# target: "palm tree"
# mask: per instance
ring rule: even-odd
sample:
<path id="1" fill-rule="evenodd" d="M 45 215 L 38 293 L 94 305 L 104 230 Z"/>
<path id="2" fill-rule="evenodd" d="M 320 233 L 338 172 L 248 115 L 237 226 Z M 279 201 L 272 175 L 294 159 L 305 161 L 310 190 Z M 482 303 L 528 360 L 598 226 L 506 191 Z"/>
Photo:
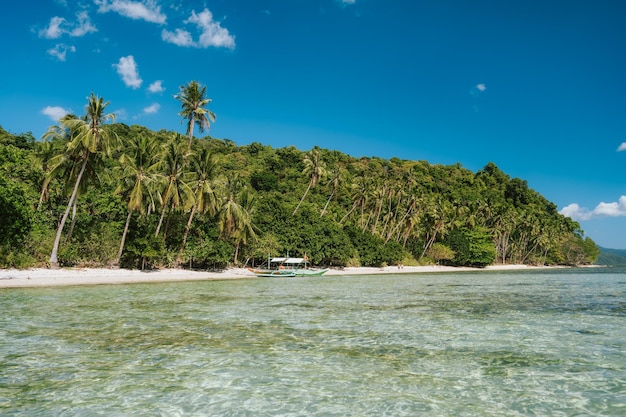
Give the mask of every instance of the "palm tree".
<path id="1" fill-rule="evenodd" d="M 214 181 L 218 166 L 216 157 L 211 151 L 206 148 L 202 148 L 199 152 L 192 154 L 189 162 L 191 167 L 191 174 L 195 176 L 194 198 L 192 200 L 192 205 L 191 210 L 184 234 L 182 244 L 177 259 L 177 264 L 180 264 L 182 256 L 195 213 L 203 213 L 207 212 L 212 215 L 216 214 L 217 206 L 217 199 Z"/>
<path id="2" fill-rule="evenodd" d="M 43 141 L 36 143 L 35 159 L 35 163 L 40 166 L 43 172 L 43 178 L 37 210 L 40 210 L 42 203 L 48 199 L 48 190 L 50 183 L 54 177 L 55 169 L 55 157 L 64 153 L 65 141 L 61 140 L 49 140 L 49 138 L 44 135 Z"/>
<path id="3" fill-rule="evenodd" d="M 216 121 L 216 115 L 210 110 L 206 109 L 207 105 L 213 101 L 209 98 L 205 97 L 206 93 L 206 86 L 202 86 L 196 81 L 191 81 L 186 85 L 181 86 L 179 93 L 174 96 L 177 100 L 180 100 L 182 109 L 179 115 L 187 120 L 187 129 L 186 133 L 189 137 L 188 149 L 191 149 L 193 135 L 194 125 L 197 124 L 201 132 L 210 128 L 210 123 Z"/>
<path id="4" fill-rule="evenodd" d="M 116 195 L 120 193 L 127 202 L 128 213 L 118 253 L 113 264 L 116 268 L 119 265 L 133 212 L 145 213 L 146 208 L 153 210 L 155 206 L 155 200 L 158 196 L 154 184 L 159 172 L 160 164 L 160 151 L 158 143 L 154 138 L 145 136 L 131 138 L 126 152 L 122 154 L 119 160 L 118 174 L 120 182 L 115 191 Z"/>
<path id="5" fill-rule="evenodd" d="M 438 236 L 446 234 L 448 228 L 452 226 L 451 214 L 454 209 L 449 201 L 440 197 L 435 201 L 430 201 L 427 211 L 422 218 L 427 222 L 426 227 L 428 231 L 426 237 L 422 253 L 420 259 L 424 257 L 427 252 L 435 242 Z"/>
<path id="6" fill-rule="evenodd" d="M 316 185 L 318 181 L 326 175 L 326 166 L 325 162 L 321 160 L 320 154 L 317 149 L 313 149 L 305 156 L 303 161 L 305 166 L 303 172 L 306 175 L 310 178 L 307 188 L 301 199 L 291 215 L 295 215 L 301 204 L 312 187 Z"/>
<path id="7" fill-rule="evenodd" d="M 249 239 L 255 239 L 256 235 L 252 221 L 252 216 L 254 208 L 254 198 L 250 191 L 245 187 L 240 179 L 236 176 L 228 177 L 222 184 L 222 199 L 218 214 L 218 228 L 220 235 L 235 241 L 235 248 L 234 261 L 237 265 L 238 252 L 240 243 L 246 244 Z"/>
<path id="8" fill-rule="evenodd" d="M 250 190 L 248 187 L 244 187 L 239 193 L 238 198 L 241 209 L 241 216 L 238 222 L 238 226 L 233 235 L 233 239 L 235 243 L 235 248 L 234 261 L 236 266 L 238 263 L 238 256 L 240 245 L 241 244 L 247 245 L 249 241 L 256 241 L 257 237 L 256 228 L 253 223 L 252 219 L 255 209 L 256 197 Z"/>
<path id="9" fill-rule="evenodd" d="M 339 165 L 332 171 L 331 176 L 330 184 L 332 188 L 331 193 L 319 217 L 323 217 L 327 209 L 330 202 L 334 196 L 342 181 L 344 176 L 344 171 L 343 166 Z"/>
<path id="10" fill-rule="evenodd" d="M 372 182 L 371 178 L 363 174 L 361 174 L 352 182 L 351 187 L 352 191 L 351 196 L 353 204 L 349 211 L 342 218 L 339 223 L 341 224 L 348 219 L 353 212 L 357 207 L 361 207 L 361 212 L 363 212 L 365 206 L 368 200 L 369 192 Z"/>
<path id="11" fill-rule="evenodd" d="M 109 102 L 104 102 L 103 99 L 96 96 L 92 93 L 88 99 L 88 103 L 86 107 L 86 114 L 84 119 L 65 118 L 59 122 L 63 128 L 76 133 L 67 144 L 67 153 L 79 155 L 82 161 L 69 202 L 59 225 L 57 231 L 51 255 L 49 261 L 51 268 L 58 268 L 58 251 L 61 237 L 64 226 L 70 211 L 75 201 L 83 175 L 89 162 L 91 156 L 96 153 L 109 150 L 110 143 L 114 135 L 109 135 L 108 131 L 103 127 L 105 122 L 116 119 L 114 114 L 105 114 L 104 111 Z"/>
<path id="12" fill-rule="evenodd" d="M 193 193 L 188 184 L 184 181 L 185 169 L 185 160 L 188 154 L 184 148 L 184 144 L 181 140 L 181 136 L 177 134 L 169 141 L 164 146 L 162 163 L 164 183 L 164 189 L 161 195 L 161 199 L 162 205 L 160 218 L 155 233 L 155 237 L 159 235 L 165 214 L 168 208 L 178 208 L 186 201 L 190 201 L 193 197 Z"/>

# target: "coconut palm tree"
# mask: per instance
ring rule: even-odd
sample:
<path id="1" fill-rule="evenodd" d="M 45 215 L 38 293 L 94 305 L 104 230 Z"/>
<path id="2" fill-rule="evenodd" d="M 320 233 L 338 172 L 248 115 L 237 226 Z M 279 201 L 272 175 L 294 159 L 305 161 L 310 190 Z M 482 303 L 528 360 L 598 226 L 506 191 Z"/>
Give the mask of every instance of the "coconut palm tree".
<path id="1" fill-rule="evenodd" d="M 102 151 L 109 152 L 112 139 L 116 138 L 114 134 L 110 134 L 105 128 L 105 122 L 116 119 L 113 113 L 105 114 L 105 109 L 109 102 L 104 102 L 103 98 L 95 96 L 92 92 L 87 102 L 85 119 L 65 118 L 59 122 L 63 128 L 76 133 L 67 144 L 66 153 L 80 155 L 82 162 L 78 172 L 70 199 L 58 227 L 49 262 L 51 268 L 58 268 L 58 251 L 61 237 L 64 226 L 70 211 L 75 201 L 84 174 L 90 159 L 92 155 Z"/>
<path id="2" fill-rule="evenodd" d="M 155 232 L 155 237 L 159 235 L 166 212 L 168 208 L 180 208 L 184 202 L 189 201 L 193 198 L 193 192 L 185 180 L 185 163 L 188 153 L 185 148 L 180 135 L 177 134 L 164 145 L 162 161 L 162 175 L 164 188 L 161 194 L 161 202 L 162 202 L 160 219 Z"/>
<path id="3" fill-rule="evenodd" d="M 303 161 L 305 166 L 303 172 L 306 175 L 310 177 L 309 183 L 301 199 L 292 214 L 294 216 L 311 188 L 317 184 L 319 180 L 326 175 L 326 163 L 321 158 L 319 150 L 313 149 L 305 156 Z"/>
<path id="4" fill-rule="evenodd" d="M 158 142 L 150 136 L 138 136 L 130 139 L 127 149 L 120 157 L 117 172 L 120 183 L 114 193 L 122 195 L 127 204 L 128 213 L 118 252 L 113 264 L 115 267 L 119 266 L 124 247 L 127 234 L 133 212 L 145 213 L 146 209 L 153 210 L 155 206 L 155 200 L 159 198 L 158 193 L 154 185 L 159 175 L 160 161 L 160 148 Z"/>
<path id="5" fill-rule="evenodd" d="M 48 190 L 50 183 L 54 177 L 55 169 L 54 159 L 57 156 L 64 153 L 65 142 L 61 140 L 50 140 L 45 135 L 42 141 L 36 143 L 35 158 L 35 163 L 43 170 L 43 178 L 37 210 L 39 211 L 44 201 L 47 201 L 48 195 Z"/>
<path id="6" fill-rule="evenodd" d="M 234 261 L 236 266 L 238 263 L 238 259 L 239 249 L 241 244 L 247 245 L 250 241 L 254 242 L 257 238 L 256 228 L 253 223 L 252 218 L 254 214 L 256 199 L 255 195 L 248 187 L 244 187 L 239 193 L 238 198 L 239 204 L 241 208 L 241 216 L 238 222 L 238 226 L 233 235 L 232 238 L 235 244 L 235 248 Z"/>
<path id="7" fill-rule="evenodd" d="M 191 210 L 183 237 L 183 239 L 179 253 L 177 257 L 177 264 L 180 264 L 188 236 L 195 213 L 207 213 L 214 215 L 217 209 L 217 197 L 214 182 L 218 167 L 217 158 L 208 148 L 202 148 L 197 152 L 192 154 L 189 161 L 191 173 L 195 178 L 191 181 L 195 183 Z"/>
<path id="8" fill-rule="evenodd" d="M 331 176 L 330 184 L 332 188 L 331 193 L 319 217 L 321 217 L 325 214 L 329 204 L 342 182 L 344 177 L 344 169 L 340 164 L 332 171 Z"/>
<path id="9" fill-rule="evenodd" d="M 222 197 L 218 215 L 218 230 L 221 236 L 231 239 L 235 244 L 234 261 L 237 265 L 238 251 L 241 243 L 246 244 L 249 239 L 256 239 L 256 233 L 252 220 L 252 216 L 254 208 L 254 196 L 243 184 L 237 175 L 226 178 L 221 185 L 221 193 Z"/>
<path id="10" fill-rule="evenodd" d="M 351 197 L 353 204 L 349 211 L 347 212 L 339 222 L 341 224 L 349 218 L 356 208 L 360 207 L 362 213 L 368 200 L 369 195 L 372 182 L 371 178 L 366 176 L 362 173 L 354 179 L 350 186 L 351 188 Z"/>
<path id="11" fill-rule="evenodd" d="M 177 100 L 181 101 L 181 112 L 178 114 L 187 120 L 187 128 L 186 133 L 189 139 L 188 149 L 191 149 L 193 135 L 194 125 L 198 125 L 200 131 L 209 130 L 211 122 L 215 122 L 216 116 L 212 111 L 207 109 L 206 106 L 213 101 L 206 97 L 206 86 L 202 86 L 196 81 L 191 81 L 186 85 L 181 86 L 179 93 L 174 96 Z"/>

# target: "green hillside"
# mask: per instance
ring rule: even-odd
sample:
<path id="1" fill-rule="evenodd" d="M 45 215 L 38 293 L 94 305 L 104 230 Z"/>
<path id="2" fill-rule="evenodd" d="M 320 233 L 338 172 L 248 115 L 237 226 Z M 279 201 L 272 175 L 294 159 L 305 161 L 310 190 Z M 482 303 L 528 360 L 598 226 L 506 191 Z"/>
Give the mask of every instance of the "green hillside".
<path id="1" fill-rule="evenodd" d="M 251 265 L 263 262 L 269 254 L 307 255 L 315 265 L 364 266 L 435 264 L 486 266 L 492 263 L 589 265 L 597 260 L 598 249 L 593 241 L 585 236 L 576 222 L 559 214 L 555 205 L 527 186 L 526 181 L 508 176 L 491 162 L 475 173 L 458 164 L 447 166 L 403 159 L 356 158 L 334 150 L 315 148 L 304 152 L 294 147 L 276 148 L 258 143 L 240 146 L 227 139 L 189 138 L 171 131 L 153 131 L 137 125 L 101 124 L 95 134 L 86 121 L 71 116 L 51 128 L 42 141 L 35 141 L 30 134 L 16 135 L 0 130 L 0 267 L 48 266 L 56 260 L 60 266 L 120 266 L 134 268 L 170 267 L 221 268 L 230 265 Z"/>
<path id="2" fill-rule="evenodd" d="M 626 266 L 626 250 L 615 249 L 611 249 L 599 247 L 600 253 L 597 260 L 595 264 L 599 265 L 616 266 Z"/>

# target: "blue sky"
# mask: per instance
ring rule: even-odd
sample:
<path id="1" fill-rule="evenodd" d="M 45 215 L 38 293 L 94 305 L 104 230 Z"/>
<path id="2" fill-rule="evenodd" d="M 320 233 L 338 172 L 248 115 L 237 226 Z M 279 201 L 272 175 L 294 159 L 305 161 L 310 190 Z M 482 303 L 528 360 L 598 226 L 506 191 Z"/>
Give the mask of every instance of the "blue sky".
<path id="1" fill-rule="evenodd" d="M 185 1 L 158 0 L 39 0 L 32 2 L 15 2 L 0 15 L 2 65 L 0 69 L 0 126 L 13 133 L 31 132 L 38 138 L 67 111 L 82 115 L 87 96 L 92 92 L 110 101 L 108 110 L 117 114 L 119 122 L 184 132 L 179 103 L 173 97 L 181 85 L 193 79 L 206 85 L 216 119 L 209 134 L 244 145 L 254 141 L 277 147 L 293 145 L 304 151 L 316 145 L 358 156 L 394 157 L 463 166 L 475 172 L 492 161 L 510 176 L 522 178 L 565 213 L 579 221 L 583 230 L 602 247 L 626 248 L 626 2 L 610 0 L 515 0 L 230 0 Z"/>

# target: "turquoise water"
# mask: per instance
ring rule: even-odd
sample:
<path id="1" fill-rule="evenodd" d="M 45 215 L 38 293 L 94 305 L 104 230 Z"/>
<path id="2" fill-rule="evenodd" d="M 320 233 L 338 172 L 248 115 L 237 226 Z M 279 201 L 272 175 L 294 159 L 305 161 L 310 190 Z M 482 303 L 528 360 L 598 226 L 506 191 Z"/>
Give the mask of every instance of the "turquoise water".
<path id="1" fill-rule="evenodd" d="M 0 290 L 0 415 L 9 416 L 513 416 L 626 416 L 626 270 L 585 269 L 550 272 L 495 272 L 354 277 L 272 278 L 255 280 L 8 290 Z"/>

